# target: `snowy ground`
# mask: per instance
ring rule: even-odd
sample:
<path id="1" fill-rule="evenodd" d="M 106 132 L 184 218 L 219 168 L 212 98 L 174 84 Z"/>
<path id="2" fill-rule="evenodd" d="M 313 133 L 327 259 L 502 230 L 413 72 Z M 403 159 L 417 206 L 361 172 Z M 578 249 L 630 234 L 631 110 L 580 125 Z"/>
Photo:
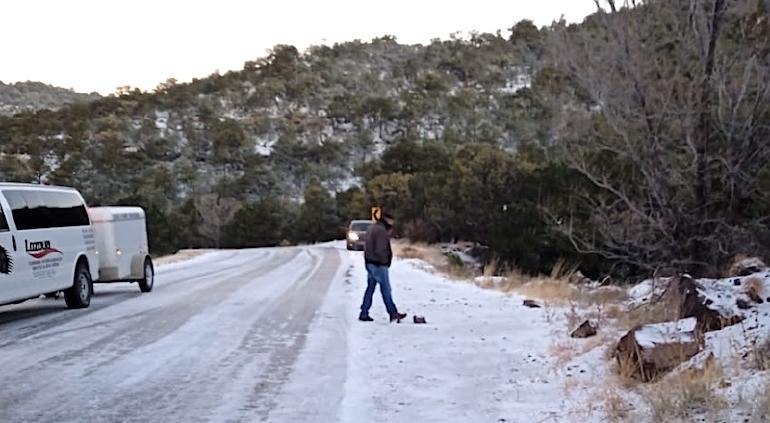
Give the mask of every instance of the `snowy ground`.
<path id="1" fill-rule="evenodd" d="M 135 285 L 98 285 L 91 309 L 66 311 L 61 301 L 42 299 L 0 308 L 0 379 L 7 388 L 0 391 L 0 421 L 112 422 L 119 421 L 251 422 L 256 421 L 293 422 L 493 422 L 604 421 L 602 402 L 594 400 L 606 387 L 608 369 L 604 347 L 594 340 L 569 340 L 564 308 L 523 308 L 522 299 L 462 282 L 453 282 L 431 273 L 425 265 L 409 260 L 396 260 L 391 273 L 396 304 L 410 316 L 401 324 L 389 324 L 378 292 L 369 324 L 355 320 L 366 280 L 361 253 L 345 251 L 341 242 L 313 247 L 210 252 L 184 261 L 160 266 L 154 292 L 141 295 Z M 412 324 L 412 314 L 425 315 L 428 325 Z"/>
<path id="2" fill-rule="evenodd" d="M 298 360 L 295 372 L 284 390 L 282 403 L 288 405 L 271 413 L 271 421 L 411 422 L 522 422 L 591 420 L 602 421 L 601 404 L 582 405 L 586 396 L 605 386 L 606 366 L 594 365 L 604 361 L 604 349 L 591 340 L 573 342 L 569 345 L 582 353 L 576 360 L 554 358 L 555 339 L 569 339 L 563 309 L 530 309 L 522 306 L 522 298 L 479 288 L 469 283 L 452 281 L 429 272 L 429 266 L 415 260 L 396 260 L 391 270 L 394 298 L 401 311 L 409 313 L 408 319 L 400 324 L 389 324 L 379 293 L 375 294 L 372 323 L 357 322 L 356 317 L 366 279 L 361 253 L 348 252 L 343 261 L 345 271 L 341 280 L 331 286 L 326 303 L 308 336 L 308 344 Z M 412 324 L 412 314 L 426 316 L 427 325 Z M 344 392 L 326 389 L 344 380 Z"/>

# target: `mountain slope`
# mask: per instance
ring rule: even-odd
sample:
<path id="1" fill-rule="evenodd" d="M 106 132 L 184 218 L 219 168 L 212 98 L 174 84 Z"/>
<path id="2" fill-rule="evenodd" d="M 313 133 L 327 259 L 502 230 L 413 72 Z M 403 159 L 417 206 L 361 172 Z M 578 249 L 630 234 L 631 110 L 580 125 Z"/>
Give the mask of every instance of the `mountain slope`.
<path id="1" fill-rule="evenodd" d="M 12 115 L 24 111 L 34 111 L 42 109 L 58 109 L 66 105 L 81 102 L 87 102 L 96 100 L 102 97 L 98 93 L 93 93 L 87 94 L 74 92 L 73 90 L 53 86 L 39 82 L 19 82 L 11 84 L 6 84 L 0 81 L 0 115 Z"/>

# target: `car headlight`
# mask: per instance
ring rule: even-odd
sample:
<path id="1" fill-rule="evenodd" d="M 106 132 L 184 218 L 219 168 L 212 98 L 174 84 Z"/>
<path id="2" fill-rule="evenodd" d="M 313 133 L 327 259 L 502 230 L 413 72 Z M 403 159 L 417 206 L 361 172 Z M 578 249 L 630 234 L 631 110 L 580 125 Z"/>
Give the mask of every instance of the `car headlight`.
<path id="1" fill-rule="evenodd" d="M 358 241 L 359 239 L 359 238 L 358 234 L 354 232 L 350 232 L 348 235 L 348 239 L 352 241 Z"/>

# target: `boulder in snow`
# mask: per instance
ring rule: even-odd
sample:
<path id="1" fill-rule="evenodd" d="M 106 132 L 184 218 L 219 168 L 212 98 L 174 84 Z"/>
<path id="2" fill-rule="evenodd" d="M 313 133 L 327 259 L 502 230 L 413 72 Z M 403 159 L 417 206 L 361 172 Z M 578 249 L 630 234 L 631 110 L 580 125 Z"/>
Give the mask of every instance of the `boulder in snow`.
<path id="1" fill-rule="evenodd" d="M 576 329 L 569 335 L 573 338 L 585 338 L 594 336 L 598 333 L 595 327 L 589 320 L 586 320 Z"/>
<path id="2" fill-rule="evenodd" d="M 705 286 L 686 275 L 678 278 L 676 282 L 676 290 L 680 297 L 679 318 L 682 319 L 692 317 L 696 318 L 698 323 L 698 329 L 703 332 L 719 330 L 743 321 L 744 316 L 733 312 L 733 308 L 725 302 L 733 295 L 733 288 L 728 284 L 718 285 L 712 281 L 708 282 L 711 286 Z"/>
<path id="3" fill-rule="evenodd" d="M 616 347 L 615 356 L 620 370 L 628 376 L 647 382 L 654 380 L 659 375 L 669 371 L 698 353 L 701 349 L 702 339 L 697 329 L 698 323 L 696 318 L 693 317 L 672 322 L 644 325 L 630 331 L 622 337 Z"/>
<path id="4" fill-rule="evenodd" d="M 528 299 L 523 301 L 523 305 L 530 308 L 541 308 L 542 306 L 536 302 L 532 300 L 528 300 Z"/>
<path id="5" fill-rule="evenodd" d="M 750 309 L 751 308 L 751 304 L 747 301 L 745 299 L 739 298 L 736 301 L 736 305 L 739 309 L 744 310 Z"/>
<path id="6" fill-rule="evenodd" d="M 729 270 L 729 274 L 732 276 L 746 276 L 760 272 L 767 267 L 763 261 L 756 257 L 740 257 L 735 259 Z"/>

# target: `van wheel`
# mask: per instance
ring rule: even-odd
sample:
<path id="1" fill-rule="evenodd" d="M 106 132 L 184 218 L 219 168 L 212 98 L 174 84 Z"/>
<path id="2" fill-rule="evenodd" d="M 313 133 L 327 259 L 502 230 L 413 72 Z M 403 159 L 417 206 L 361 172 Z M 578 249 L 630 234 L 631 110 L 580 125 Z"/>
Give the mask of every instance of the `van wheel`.
<path id="1" fill-rule="evenodd" d="M 152 291 L 154 284 L 154 267 L 151 258 L 147 257 L 144 263 L 144 278 L 138 281 L 139 289 L 140 287 L 141 292 L 147 293 Z"/>
<path id="2" fill-rule="evenodd" d="M 93 287 L 90 273 L 86 265 L 82 263 L 78 263 L 74 277 L 73 286 L 64 291 L 64 296 L 66 304 L 69 308 L 77 309 L 78 308 L 86 308 L 90 305 L 90 301 L 93 293 Z"/>

